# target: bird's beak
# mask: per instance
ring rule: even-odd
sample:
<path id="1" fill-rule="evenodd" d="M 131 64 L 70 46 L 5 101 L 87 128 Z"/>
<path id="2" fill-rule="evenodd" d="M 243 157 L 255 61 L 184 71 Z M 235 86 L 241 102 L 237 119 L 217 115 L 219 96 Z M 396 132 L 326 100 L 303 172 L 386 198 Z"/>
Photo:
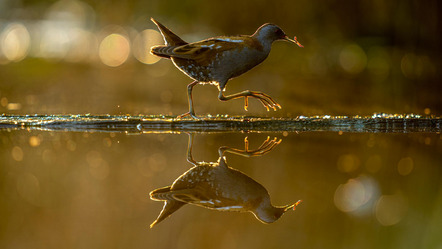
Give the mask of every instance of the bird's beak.
<path id="1" fill-rule="evenodd" d="M 291 39 L 287 36 L 286 35 L 283 39 L 290 42 L 294 43 L 300 47 L 303 48 L 304 46 L 297 41 L 297 37 L 295 35 L 294 39 Z"/>
<path id="2" fill-rule="evenodd" d="M 302 200 L 298 200 L 297 202 L 291 205 L 286 206 L 284 209 L 285 212 L 291 210 L 291 209 L 295 210 L 298 205 L 302 202 Z"/>

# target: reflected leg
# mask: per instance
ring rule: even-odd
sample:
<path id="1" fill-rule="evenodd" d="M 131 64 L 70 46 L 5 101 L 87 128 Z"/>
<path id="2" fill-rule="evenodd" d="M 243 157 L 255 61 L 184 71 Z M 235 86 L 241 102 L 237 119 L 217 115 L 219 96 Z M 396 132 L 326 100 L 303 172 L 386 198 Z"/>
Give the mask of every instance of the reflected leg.
<path id="1" fill-rule="evenodd" d="M 187 133 L 189 137 L 188 139 L 187 156 L 187 161 L 195 166 L 199 164 L 193 159 L 192 151 L 194 135 L 193 133 Z"/>
<path id="2" fill-rule="evenodd" d="M 245 149 L 243 150 L 232 148 L 225 146 L 219 148 L 219 154 L 221 158 L 224 154 L 226 152 L 246 157 L 259 156 L 263 155 L 269 152 L 274 149 L 277 145 L 281 143 L 281 139 L 278 140 L 276 137 L 272 140 L 271 141 L 269 136 L 256 150 L 249 150 L 248 145 L 248 139 L 247 136 L 244 140 L 245 145 Z"/>

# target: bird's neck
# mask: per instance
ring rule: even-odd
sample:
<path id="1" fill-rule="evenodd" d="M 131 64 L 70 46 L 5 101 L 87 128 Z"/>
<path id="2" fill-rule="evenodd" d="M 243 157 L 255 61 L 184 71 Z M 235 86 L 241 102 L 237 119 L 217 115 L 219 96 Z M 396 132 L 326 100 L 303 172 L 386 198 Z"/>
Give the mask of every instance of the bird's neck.
<path id="1" fill-rule="evenodd" d="M 271 223 L 277 220 L 284 212 L 284 210 L 283 209 L 279 207 L 275 207 L 271 205 L 265 205 L 267 206 L 262 206 L 258 207 L 255 211 L 255 216 L 261 221 L 265 223 Z"/>
<path id="2" fill-rule="evenodd" d="M 253 34 L 252 37 L 258 41 L 262 46 L 264 49 L 264 51 L 266 51 L 270 52 L 271 46 L 273 42 L 274 41 L 269 39 L 265 36 L 264 32 L 260 32 L 259 30 Z"/>

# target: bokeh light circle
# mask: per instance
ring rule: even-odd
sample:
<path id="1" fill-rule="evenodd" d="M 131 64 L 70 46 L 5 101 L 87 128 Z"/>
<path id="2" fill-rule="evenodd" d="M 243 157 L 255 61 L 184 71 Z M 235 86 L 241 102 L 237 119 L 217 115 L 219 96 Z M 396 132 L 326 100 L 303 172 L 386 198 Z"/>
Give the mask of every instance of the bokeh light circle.
<path id="1" fill-rule="evenodd" d="M 112 67 L 116 67 L 122 65 L 128 58 L 130 51 L 130 44 L 128 38 L 120 34 L 113 33 L 105 37 L 101 42 L 99 46 L 99 56 L 102 62 L 106 65 Z"/>
<path id="2" fill-rule="evenodd" d="M 155 56 L 150 53 L 150 48 L 155 45 L 163 44 L 163 40 L 161 34 L 157 31 L 150 29 L 146 29 L 138 34 L 135 38 L 133 42 L 133 53 L 136 59 L 143 63 L 148 64 L 153 64 L 159 61 L 160 57 Z"/>
<path id="3" fill-rule="evenodd" d="M 351 44 L 346 46 L 341 50 L 341 51 L 339 55 L 339 63 L 342 68 L 348 73 L 353 74 L 358 74 L 362 72 L 365 68 L 367 64 L 367 58 L 366 54 L 363 49 L 359 46 L 355 44 Z"/>
<path id="4" fill-rule="evenodd" d="M 27 28 L 23 24 L 17 23 L 13 23 L 7 26 L 0 37 L 0 48 L 2 53 L 6 58 L 7 60 L 16 62 L 20 61 L 26 57 L 28 53 L 30 46 L 30 35 Z"/>

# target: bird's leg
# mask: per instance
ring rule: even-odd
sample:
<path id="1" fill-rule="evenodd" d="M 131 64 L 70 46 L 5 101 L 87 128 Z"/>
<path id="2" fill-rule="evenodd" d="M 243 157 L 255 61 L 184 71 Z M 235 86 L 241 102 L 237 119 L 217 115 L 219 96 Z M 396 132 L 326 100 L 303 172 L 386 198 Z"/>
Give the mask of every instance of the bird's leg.
<path id="1" fill-rule="evenodd" d="M 182 114 L 176 117 L 179 119 L 184 118 L 182 117 L 190 116 L 195 119 L 199 119 L 195 114 L 194 110 L 193 105 L 192 91 L 194 86 L 200 82 L 197 81 L 195 81 L 191 83 L 187 86 L 188 92 L 188 97 L 189 111 L 186 113 Z"/>
<path id="2" fill-rule="evenodd" d="M 215 165 L 216 163 L 217 162 L 212 162 L 196 161 L 193 157 L 192 151 L 194 138 L 194 133 L 186 132 L 186 135 L 187 133 L 189 137 L 188 141 L 187 154 L 187 161 L 195 166 L 200 166 Z"/>
<path id="3" fill-rule="evenodd" d="M 218 97 L 221 101 L 226 101 L 239 98 L 244 97 L 245 101 L 245 105 L 244 106 L 245 110 L 247 110 L 248 104 L 248 97 L 250 97 L 257 98 L 263 105 L 267 110 L 268 111 L 269 111 L 271 107 L 276 112 L 277 108 L 281 109 L 281 106 L 268 95 L 264 93 L 260 92 L 247 90 L 245 91 L 230 95 L 226 96 L 223 95 L 223 89 L 220 89 Z"/>
<path id="4" fill-rule="evenodd" d="M 194 134 L 192 133 L 188 133 L 189 138 L 188 139 L 187 157 L 187 161 L 192 164 L 196 166 L 198 165 L 198 162 L 195 161 L 192 154 L 192 150 L 193 144 Z"/>
<path id="5" fill-rule="evenodd" d="M 247 152 L 249 151 L 249 143 L 247 135 L 244 139 L 244 147 L 245 147 L 244 151 Z M 268 137 L 266 141 L 270 138 Z"/>

